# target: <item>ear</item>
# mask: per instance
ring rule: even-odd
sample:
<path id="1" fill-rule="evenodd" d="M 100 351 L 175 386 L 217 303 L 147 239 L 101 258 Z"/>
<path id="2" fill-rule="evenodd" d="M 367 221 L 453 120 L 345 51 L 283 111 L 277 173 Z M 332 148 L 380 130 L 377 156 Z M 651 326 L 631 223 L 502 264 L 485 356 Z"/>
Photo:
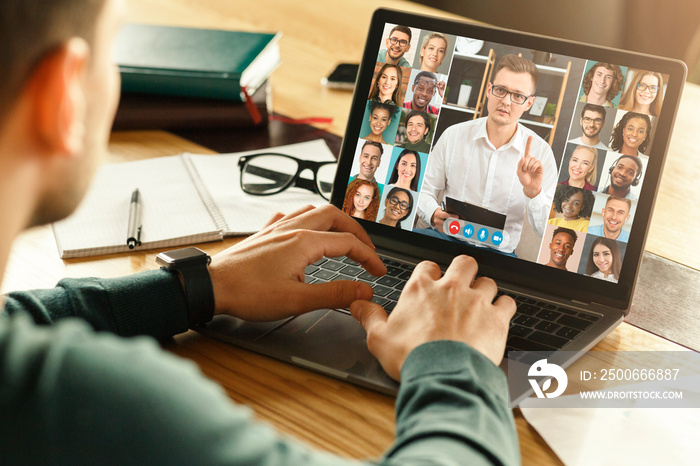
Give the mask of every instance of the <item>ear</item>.
<path id="1" fill-rule="evenodd" d="M 49 153 L 69 157 L 76 156 L 82 152 L 84 143 L 86 110 L 85 76 L 89 52 L 89 47 L 83 38 L 72 38 L 42 60 L 32 79 L 30 90 L 33 94 L 33 111 L 36 135 Z"/>
<path id="2" fill-rule="evenodd" d="M 534 96 L 530 96 L 527 101 L 527 103 L 525 106 L 525 111 L 528 111 L 534 103 L 535 99 L 535 97 Z"/>

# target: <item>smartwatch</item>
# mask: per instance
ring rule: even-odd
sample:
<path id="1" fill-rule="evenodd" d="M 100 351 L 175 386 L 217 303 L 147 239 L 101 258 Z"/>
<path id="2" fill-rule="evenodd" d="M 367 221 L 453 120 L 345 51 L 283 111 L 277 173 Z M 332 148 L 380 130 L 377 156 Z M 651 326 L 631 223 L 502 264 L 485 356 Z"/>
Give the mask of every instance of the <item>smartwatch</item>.
<path id="1" fill-rule="evenodd" d="M 176 273 L 182 278 L 187 305 L 188 319 L 188 326 L 192 328 L 210 321 L 213 317 L 215 304 L 212 281 L 207 267 L 211 261 L 211 257 L 203 251 L 194 247 L 174 250 L 161 253 L 156 256 L 156 261 L 165 270 Z"/>

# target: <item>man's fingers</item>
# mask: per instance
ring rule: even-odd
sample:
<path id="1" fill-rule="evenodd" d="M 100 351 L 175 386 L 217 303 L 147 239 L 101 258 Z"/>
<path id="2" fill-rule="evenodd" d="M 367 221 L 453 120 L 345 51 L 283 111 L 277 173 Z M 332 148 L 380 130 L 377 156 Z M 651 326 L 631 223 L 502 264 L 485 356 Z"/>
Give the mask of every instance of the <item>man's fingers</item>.
<path id="1" fill-rule="evenodd" d="M 317 231 L 309 233 L 305 236 L 309 249 L 313 248 L 317 250 L 319 254 L 312 263 L 323 257 L 335 257 L 346 256 L 358 263 L 370 273 L 375 276 L 383 276 L 386 272 L 386 268 L 381 259 L 373 248 L 371 248 L 351 233 L 343 233 Z"/>
<path id="2" fill-rule="evenodd" d="M 434 280 L 438 280 L 442 276 L 442 272 L 440 268 L 436 263 L 429 261 L 424 261 L 415 266 L 411 279 L 420 275 L 426 275 Z"/>
<path id="3" fill-rule="evenodd" d="M 286 215 L 280 212 L 277 212 L 270 217 L 265 224 L 262 229 L 266 228 L 284 218 L 285 216 Z"/>
<path id="4" fill-rule="evenodd" d="M 531 149 L 533 137 L 531 136 L 529 136 L 526 143 L 525 151 L 524 156 L 529 157 L 531 154 Z"/>
<path id="5" fill-rule="evenodd" d="M 455 279 L 459 281 L 464 281 L 468 283 L 472 283 L 478 270 L 478 265 L 475 259 L 466 255 L 461 255 L 454 258 L 443 276 L 447 279 Z"/>
<path id="6" fill-rule="evenodd" d="M 388 317 L 385 310 L 380 306 L 369 301 L 355 301 L 350 307 L 351 315 L 359 322 L 369 335 L 380 335 L 387 321 Z"/>
<path id="7" fill-rule="evenodd" d="M 373 294 L 371 286 L 365 283 L 348 280 L 338 280 L 325 283 L 310 284 L 300 283 L 298 289 L 294 291 L 294 299 L 298 304 L 297 309 L 301 312 L 309 311 L 317 309 L 342 309 L 349 308 L 352 303 L 358 300 L 368 300 L 372 298 Z"/>
<path id="8" fill-rule="evenodd" d="M 305 229 L 321 231 L 326 231 L 347 232 L 352 234 L 372 249 L 376 249 L 375 248 L 365 230 L 353 218 L 331 205 L 327 205 L 317 208 L 311 207 L 297 216 L 289 219 L 288 225 L 284 225 L 284 229 Z"/>

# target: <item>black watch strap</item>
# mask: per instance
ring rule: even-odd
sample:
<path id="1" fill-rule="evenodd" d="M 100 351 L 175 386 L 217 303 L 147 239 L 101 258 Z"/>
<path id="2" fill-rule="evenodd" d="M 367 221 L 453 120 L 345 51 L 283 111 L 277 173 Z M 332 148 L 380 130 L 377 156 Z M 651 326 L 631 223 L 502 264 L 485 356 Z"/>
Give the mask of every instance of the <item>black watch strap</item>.
<path id="1" fill-rule="evenodd" d="M 204 252 L 196 248 L 187 248 L 180 250 L 168 251 L 157 256 L 157 261 L 166 270 L 177 273 L 182 279 L 187 306 L 188 320 L 188 327 L 192 328 L 208 322 L 213 318 L 215 306 L 213 287 L 208 268 L 211 258 Z"/>
<path id="2" fill-rule="evenodd" d="M 188 316 L 188 326 L 192 328 L 211 321 L 214 315 L 214 295 L 212 282 L 208 270 L 208 264 L 188 264 L 172 269 L 182 277 L 187 304 Z"/>

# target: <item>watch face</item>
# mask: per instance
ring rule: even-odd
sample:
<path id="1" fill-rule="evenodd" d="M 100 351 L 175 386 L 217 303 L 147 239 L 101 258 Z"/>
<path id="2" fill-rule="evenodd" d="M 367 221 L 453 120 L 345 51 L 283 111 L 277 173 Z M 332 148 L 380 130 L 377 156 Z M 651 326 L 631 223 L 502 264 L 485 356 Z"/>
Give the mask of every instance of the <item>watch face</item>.
<path id="1" fill-rule="evenodd" d="M 190 247 L 161 253 L 157 255 L 157 261 L 166 265 L 175 264 L 203 263 L 205 264 L 209 263 L 210 259 L 209 255 L 199 249 L 194 247 Z"/>

